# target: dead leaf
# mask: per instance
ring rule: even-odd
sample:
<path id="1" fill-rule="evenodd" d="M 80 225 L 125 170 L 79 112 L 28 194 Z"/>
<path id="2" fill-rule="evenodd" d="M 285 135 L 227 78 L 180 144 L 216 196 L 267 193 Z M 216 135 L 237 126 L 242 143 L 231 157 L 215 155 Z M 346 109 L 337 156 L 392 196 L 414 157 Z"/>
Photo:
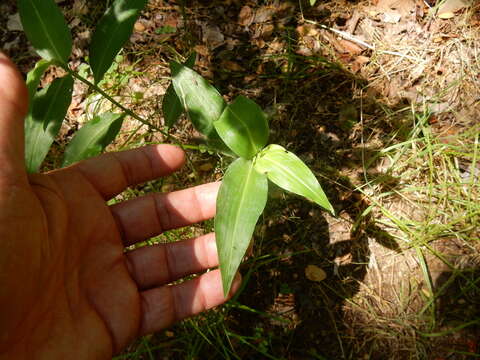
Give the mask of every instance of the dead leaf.
<path id="1" fill-rule="evenodd" d="M 455 13 L 462 9 L 467 7 L 469 5 L 467 1 L 465 0 L 445 0 L 441 5 L 438 10 L 437 16 L 441 19 L 449 19 L 455 16 Z"/>
<path id="2" fill-rule="evenodd" d="M 346 40 L 340 40 L 339 42 L 340 46 L 342 46 L 346 52 L 352 55 L 357 55 L 363 52 L 363 49 L 358 45 L 350 41 Z"/>
<path id="3" fill-rule="evenodd" d="M 271 6 L 261 6 L 255 13 L 255 15 L 253 21 L 255 23 L 261 23 L 266 22 L 271 20 L 273 15 L 275 12 L 275 8 Z"/>
<path id="4" fill-rule="evenodd" d="M 384 12 L 382 17 L 381 20 L 386 23 L 390 23 L 395 24 L 399 22 L 401 18 L 401 14 L 397 11 L 390 11 L 388 12 Z"/>
<path id="5" fill-rule="evenodd" d="M 205 163 L 199 166 L 198 169 L 203 172 L 207 172 L 213 169 L 214 167 L 215 166 L 211 163 L 207 162 L 208 163 Z"/>
<path id="6" fill-rule="evenodd" d="M 207 47 L 208 46 L 202 45 L 196 45 L 194 48 L 195 52 L 203 56 L 207 56 L 209 55 L 209 51 Z"/>
<path id="7" fill-rule="evenodd" d="M 315 265 L 308 265 L 305 270 L 305 276 L 310 280 L 316 282 L 320 282 L 326 279 L 328 277 L 327 276 L 326 272 L 322 269 Z"/>
<path id="8" fill-rule="evenodd" d="M 297 33 L 301 36 L 310 36 L 314 37 L 314 36 L 318 35 L 318 31 L 313 25 L 307 24 L 306 25 L 302 25 L 297 27 L 296 29 Z"/>
<path id="9" fill-rule="evenodd" d="M 351 65 L 351 68 L 354 73 L 356 73 L 366 64 L 370 61 L 370 58 L 365 56 L 359 55 L 361 56 L 357 56 Z"/>
<path id="10" fill-rule="evenodd" d="M 134 30 L 137 32 L 144 32 L 146 29 L 145 25 L 142 22 L 138 21 L 137 21 L 134 26 Z"/>
<path id="11" fill-rule="evenodd" d="M 251 25 L 253 21 L 255 16 L 254 12 L 250 6 L 244 5 L 240 11 L 238 18 L 238 23 L 243 26 L 247 27 Z"/>
<path id="12" fill-rule="evenodd" d="M 245 69 L 239 64 L 233 61 L 228 61 L 222 61 L 222 66 L 228 70 L 236 72 L 245 71 Z"/>
<path id="13" fill-rule="evenodd" d="M 202 26 L 203 34 L 203 41 L 207 43 L 208 46 L 212 49 L 214 49 L 224 44 L 225 37 L 224 36 L 217 25 L 204 25 Z"/>
<path id="14" fill-rule="evenodd" d="M 441 13 L 437 16 L 441 19 L 450 19 L 454 17 L 456 15 L 452 12 L 443 12 L 445 13 Z"/>

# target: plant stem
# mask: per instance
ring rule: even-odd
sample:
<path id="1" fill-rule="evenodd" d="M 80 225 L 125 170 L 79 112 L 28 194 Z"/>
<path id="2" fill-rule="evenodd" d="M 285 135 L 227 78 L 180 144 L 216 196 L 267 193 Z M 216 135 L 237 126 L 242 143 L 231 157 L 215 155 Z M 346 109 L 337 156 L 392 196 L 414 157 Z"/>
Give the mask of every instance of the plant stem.
<path id="1" fill-rule="evenodd" d="M 184 150 L 195 150 L 200 151 L 204 150 L 219 153 L 217 149 L 212 148 L 207 145 L 203 148 L 203 150 L 201 146 L 191 145 L 185 145 L 183 144 L 171 134 L 163 130 L 157 126 L 149 122 L 121 104 L 103 90 L 100 87 L 86 79 L 68 67 L 63 68 L 72 76 L 85 84 L 90 88 L 96 91 L 113 104 L 122 110 L 128 115 L 137 120 L 143 124 L 159 132 L 167 138 L 167 141 L 172 139 L 175 144 L 180 147 Z M 220 153 L 224 153 L 220 151 Z"/>
<path id="2" fill-rule="evenodd" d="M 143 124 L 159 132 L 168 138 L 171 138 L 172 136 L 157 126 L 152 124 L 135 113 L 121 104 L 99 87 L 93 83 L 79 75 L 78 73 L 68 68 L 66 69 L 70 75 L 82 82 L 99 93 L 105 98 L 113 104 L 122 110 L 128 115 L 137 120 Z"/>

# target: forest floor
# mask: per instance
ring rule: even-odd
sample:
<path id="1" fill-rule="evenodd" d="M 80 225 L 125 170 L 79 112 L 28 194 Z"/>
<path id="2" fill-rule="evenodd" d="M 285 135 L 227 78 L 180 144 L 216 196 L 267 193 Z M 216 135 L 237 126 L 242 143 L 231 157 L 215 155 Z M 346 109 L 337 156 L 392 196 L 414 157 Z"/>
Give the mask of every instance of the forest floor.
<path id="1" fill-rule="evenodd" d="M 271 142 L 281 144 L 301 157 L 317 176 L 336 211 L 335 218 L 309 202 L 275 188 L 255 233 L 254 246 L 241 268 L 244 278 L 242 289 L 230 303 L 164 331 L 141 339 L 117 359 L 467 359 L 480 358 L 480 3 L 466 0 L 319 0 L 313 7 L 306 1 L 183 1 L 151 0 L 134 28 L 134 34 L 107 75 L 106 90 L 152 123 L 163 128 L 161 101 L 169 82 L 169 60 L 184 61 L 192 51 L 198 52 L 195 70 L 211 81 L 229 101 L 240 93 L 259 102 L 270 117 Z M 152 191 L 168 191 L 220 179 L 231 158 L 216 154 L 189 150 L 186 169 L 172 177 L 127 191 L 124 198 Z M 74 53 L 69 66 L 87 74 L 88 40 L 108 1 L 59 0 L 74 36 Z M 76 84 L 72 103 L 66 121 L 44 168 L 59 167 L 60 155 L 74 132 L 100 110 L 111 106 L 81 84 Z M 0 4 L 0 45 L 26 74 L 37 59 L 23 35 L 13 0 Z M 164 136 L 129 118 L 110 151 L 167 141 Z M 183 144 L 198 144 L 198 135 L 185 117 L 169 133 Z M 155 241 L 170 241 L 212 230 L 212 221 L 198 226 L 167 233 Z M 54 67 L 43 78 L 44 85 L 60 74 Z"/>

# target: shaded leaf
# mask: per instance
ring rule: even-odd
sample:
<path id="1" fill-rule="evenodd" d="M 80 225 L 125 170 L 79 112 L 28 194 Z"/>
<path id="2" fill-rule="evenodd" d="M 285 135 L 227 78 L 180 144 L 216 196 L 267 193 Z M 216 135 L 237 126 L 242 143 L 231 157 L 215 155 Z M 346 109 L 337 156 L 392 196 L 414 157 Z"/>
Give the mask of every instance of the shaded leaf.
<path id="1" fill-rule="evenodd" d="M 259 155 L 255 161 L 255 169 L 260 172 L 267 175 L 268 179 L 276 184 L 286 190 L 305 197 L 313 201 L 330 212 L 334 213 L 334 209 L 328 200 L 317 179 L 311 171 L 297 156 L 278 145 L 273 144 L 264 149 Z"/>
<path id="2" fill-rule="evenodd" d="M 75 135 L 67 147 L 65 153 L 63 164 L 62 166 L 67 166 L 75 162 L 100 154 L 115 138 L 119 132 L 123 122 L 124 114 L 104 113 L 94 117 L 94 118 L 82 127 Z"/>
<path id="3" fill-rule="evenodd" d="M 64 17 L 54 0 L 18 0 L 17 3 L 23 27 L 27 37 L 39 55 L 46 60 L 51 60 L 66 64 L 71 53 L 72 47 L 72 39 L 71 34 Z"/>
<path id="4" fill-rule="evenodd" d="M 36 63 L 34 68 L 27 74 L 26 85 L 28 90 L 29 96 L 29 108 L 31 108 L 33 101 L 34 97 L 36 93 L 42 77 L 47 69 L 51 64 L 51 62 L 43 59 Z"/>
<path id="5" fill-rule="evenodd" d="M 268 182 L 266 177 L 255 170 L 252 161 L 239 158 L 229 166 L 222 182 L 217 199 L 215 223 L 216 240 L 220 264 L 224 294 L 228 294 L 238 268 L 251 240 L 255 226 L 266 204 L 268 189 Z"/>
<path id="6" fill-rule="evenodd" d="M 184 111 L 182 104 L 179 99 L 172 84 L 171 83 L 169 87 L 168 87 L 162 102 L 162 109 L 165 121 L 165 125 L 169 128 L 175 125 L 175 124 Z M 192 69 L 196 60 L 196 54 L 195 52 L 185 61 L 184 65 Z"/>
<path id="7" fill-rule="evenodd" d="M 66 114 L 71 101 L 73 86 L 73 78 L 69 75 L 62 78 L 55 79 L 51 85 L 41 90 L 35 95 L 31 106 L 31 110 L 25 120 L 25 154 L 27 171 L 32 172 L 38 172 L 41 164 L 45 158 L 53 142 L 59 131 Z"/>
<path id="8" fill-rule="evenodd" d="M 110 67 L 116 56 L 133 32 L 133 27 L 141 11 L 145 6 L 148 0 L 115 0 L 113 4 L 109 7 L 104 15 L 99 22 L 92 37 L 92 41 L 90 47 L 90 62 L 96 85 L 101 81 L 105 73 Z"/>
<path id="9" fill-rule="evenodd" d="M 257 103 L 241 95 L 236 98 L 234 102 L 226 107 L 221 116 L 214 124 L 216 130 L 218 134 L 228 147 L 234 151 L 237 155 L 250 160 L 254 156 L 267 144 L 269 133 L 267 118 Z"/>
<path id="10" fill-rule="evenodd" d="M 221 116 L 226 104 L 219 92 L 200 75 L 187 67 L 172 61 L 171 65 L 172 81 L 175 91 L 188 115 L 189 119 L 197 130 L 208 138 L 213 138 L 218 137 L 214 128 L 213 123 Z"/>

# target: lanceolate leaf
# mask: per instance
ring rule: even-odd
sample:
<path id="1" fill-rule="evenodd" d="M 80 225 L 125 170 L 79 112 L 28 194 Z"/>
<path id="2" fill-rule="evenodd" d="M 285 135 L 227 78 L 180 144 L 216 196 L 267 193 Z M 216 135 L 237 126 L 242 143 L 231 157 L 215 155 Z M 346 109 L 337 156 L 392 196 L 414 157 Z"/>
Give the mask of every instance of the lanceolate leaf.
<path id="1" fill-rule="evenodd" d="M 180 100 L 174 90 L 173 84 L 169 84 L 171 85 L 168 87 L 163 99 L 162 108 L 165 121 L 165 125 L 170 128 L 175 125 L 181 115 L 185 111 Z M 187 61 L 183 64 L 189 68 L 193 68 L 196 60 L 196 54 L 195 52 L 186 60 Z"/>
<path id="2" fill-rule="evenodd" d="M 267 200 L 268 186 L 267 178 L 262 174 L 257 172 L 254 168 L 252 161 L 240 158 L 231 164 L 225 175 L 218 195 L 215 222 L 216 239 L 221 271 L 224 294 L 227 296 L 238 268 L 251 240 L 256 223 L 264 208 Z"/>
<path id="3" fill-rule="evenodd" d="M 272 144 L 260 153 L 255 161 L 255 169 L 260 172 L 267 175 L 268 179 L 276 184 L 286 190 L 305 197 L 313 201 L 327 210 L 333 213 L 335 211 L 326 196 L 316 178 L 309 168 L 294 154 L 289 152 L 279 145 Z"/>
<path id="4" fill-rule="evenodd" d="M 72 50 L 72 40 L 70 32 L 64 17 L 54 0 L 18 0 L 17 3 L 19 12 L 24 30 L 29 40 L 40 56 L 45 59 L 57 61 L 63 64 L 67 62 Z"/>
<path id="5" fill-rule="evenodd" d="M 47 69 L 51 64 L 51 62 L 42 59 L 36 63 L 35 67 L 27 74 L 26 85 L 28 90 L 29 96 L 29 106 L 31 109 L 34 97 L 34 96 L 40 83 L 41 79 L 43 75 Z"/>
<path id="6" fill-rule="evenodd" d="M 172 75 L 172 82 L 176 93 L 195 128 L 201 133 L 209 138 L 213 138 L 218 137 L 212 123 L 217 120 L 221 115 L 226 104 L 219 92 L 200 75 L 187 67 L 172 61 L 171 65 Z"/>
<path id="7" fill-rule="evenodd" d="M 218 134 L 228 147 L 229 147 L 238 155 L 249 160 L 258 153 L 267 143 L 269 134 L 269 130 L 266 116 L 260 107 L 253 101 L 243 96 L 238 96 L 233 103 L 227 106 L 223 112 L 219 120 L 214 122 L 214 126 Z"/>
<path id="8" fill-rule="evenodd" d="M 59 131 L 66 114 L 71 101 L 73 85 L 73 78 L 69 75 L 55 80 L 54 80 L 51 85 L 37 93 L 34 97 L 30 112 L 25 121 L 25 147 L 26 164 L 28 172 L 38 172 L 40 166 Z"/>
<path id="9" fill-rule="evenodd" d="M 82 127 L 75 135 L 69 144 L 66 150 L 64 159 L 63 166 L 67 166 L 75 162 L 100 154 L 115 138 L 120 130 L 124 118 L 124 114 L 105 113 L 95 116 L 92 120 Z"/>
<path id="10" fill-rule="evenodd" d="M 92 37 L 92 41 L 90 47 L 90 63 L 96 84 L 101 81 L 105 73 L 110 67 L 115 57 L 129 38 L 133 30 L 133 27 L 141 11 L 145 6 L 148 0 L 115 0 L 114 2 L 106 12 L 99 22 Z"/>

